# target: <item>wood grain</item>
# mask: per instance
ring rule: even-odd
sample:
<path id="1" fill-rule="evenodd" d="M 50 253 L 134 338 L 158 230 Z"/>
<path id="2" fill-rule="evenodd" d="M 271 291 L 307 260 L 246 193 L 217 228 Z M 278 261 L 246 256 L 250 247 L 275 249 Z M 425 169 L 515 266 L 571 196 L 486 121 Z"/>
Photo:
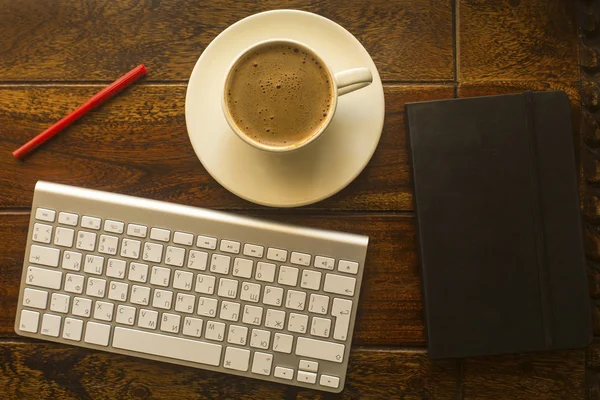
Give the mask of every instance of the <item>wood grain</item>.
<path id="1" fill-rule="evenodd" d="M 422 312 L 421 292 L 416 250 L 414 217 L 408 215 L 348 214 L 341 217 L 337 214 L 322 214 L 304 215 L 286 214 L 267 215 L 268 219 L 320 228 L 324 228 L 369 235 L 370 241 L 359 304 L 357 323 L 353 339 L 355 345 L 424 346 L 425 342 Z M 0 215 L 0 241 L 3 245 L 0 264 L 0 336 L 15 336 L 13 328 L 23 263 L 29 217 L 28 213 L 14 215 Z"/>
<path id="2" fill-rule="evenodd" d="M 600 400 L 600 341 L 596 338 L 587 350 L 586 355 L 586 381 L 587 395 L 589 400 Z"/>
<path id="3" fill-rule="evenodd" d="M 82 398 L 111 399 L 119 398 L 140 399 L 182 399 L 186 398 L 205 399 L 225 398 L 232 399 L 383 399 L 455 399 L 458 375 L 457 361 L 431 362 L 423 351 L 355 349 L 351 352 L 346 387 L 340 395 L 323 394 L 317 391 L 291 387 L 281 384 L 264 382 L 248 378 L 241 378 L 219 373 L 78 348 L 44 343 L 0 342 L 0 388 L 16 398 L 37 398 L 76 399 Z"/>
<path id="4" fill-rule="evenodd" d="M 457 0 L 458 30 L 458 57 L 457 62 L 458 78 L 460 82 L 507 80 L 538 80 L 542 82 L 553 80 L 569 81 L 579 79 L 577 22 L 576 17 L 577 1 L 535 0 Z"/>
<path id="5" fill-rule="evenodd" d="M 75 81 L 112 80 L 142 62 L 149 68 L 148 80 L 187 80 L 200 54 L 217 35 L 231 24 L 254 13 L 276 9 L 298 9 L 317 13 L 339 23 L 357 37 L 372 56 L 384 80 L 403 81 L 448 81 L 453 79 L 452 20 L 451 0 L 375 0 L 371 1 L 271 0 L 229 2 L 213 0 L 199 2 L 182 0 L 122 1 L 81 1 L 25 0 L 19 1 L 1 0 L 0 5 L 0 81 Z"/>
<path id="6" fill-rule="evenodd" d="M 570 350 L 549 352 L 464 359 L 464 379 L 462 386 L 463 399 L 492 400 L 502 399 L 521 400 L 548 400 L 552 399 L 563 400 L 570 400 L 583 399 L 585 395 L 585 350 Z"/>
<path id="7" fill-rule="evenodd" d="M 188 138 L 184 116 L 185 86 L 133 86 L 99 109 L 83 117 L 73 126 L 61 133 L 23 162 L 15 160 L 9 153 L 70 111 L 97 90 L 98 86 L 76 86 L 63 87 L 0 87 L 0 130 L 11 130 L 0 136 L 0 185 L 2 192 L 0 207 L 30 207 L 34 185 L 37 180 L 47 180 L 209 208 L 228 209 L 261 208 L 237 197 L 220 186 L 204 169 L 193 151 Z M 331 198 L 308 207 L 313 209 L 376 210 L 412 210 L 412 200 L 404 118 L 404 103 L 409 102 L 453 97 L 453 86 L 409 85 L 387 87 L 385 91 L 386 101 L 386 113 L 384 131 L 376 153 L 364 171 L 350 186 Z"/>

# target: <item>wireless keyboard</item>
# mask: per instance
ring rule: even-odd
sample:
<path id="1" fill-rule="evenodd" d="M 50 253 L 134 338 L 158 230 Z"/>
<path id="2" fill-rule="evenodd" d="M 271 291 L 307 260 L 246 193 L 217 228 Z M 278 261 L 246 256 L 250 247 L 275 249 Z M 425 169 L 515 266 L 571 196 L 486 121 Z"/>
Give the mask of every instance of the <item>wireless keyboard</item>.
<path id="1" fill-rule="evenodd" d="M 172 363 L 331 392 L 340 392 L 344 385 L 368 241 L 365 236 L 299 227 L 186 206 L 39 181 L 35 189 L 15 325 L 16 333 L 23 336 Z"/>

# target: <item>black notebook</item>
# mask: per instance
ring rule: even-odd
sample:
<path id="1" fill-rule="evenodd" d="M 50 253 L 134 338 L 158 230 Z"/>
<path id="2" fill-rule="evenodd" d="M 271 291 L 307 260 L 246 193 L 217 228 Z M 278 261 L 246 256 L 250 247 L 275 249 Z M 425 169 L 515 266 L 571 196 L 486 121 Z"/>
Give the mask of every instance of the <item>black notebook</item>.
<path id="1" fill-rule="evenodd" d="M 588 345 L 592 337 L 590 307 L 586 276 L 569 101 L 564 92 L 554 91 L 436 101 L 407 104 L 406 111 L 412 162 L 425 313 L 429 352 L 432 358 L 457 357 L 581 347 Z"/>

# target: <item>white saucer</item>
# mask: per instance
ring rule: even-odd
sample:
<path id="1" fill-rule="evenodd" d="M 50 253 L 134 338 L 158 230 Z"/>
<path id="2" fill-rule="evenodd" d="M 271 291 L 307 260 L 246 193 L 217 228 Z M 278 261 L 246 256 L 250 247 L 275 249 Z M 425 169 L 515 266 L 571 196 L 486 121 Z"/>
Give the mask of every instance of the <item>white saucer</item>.
<path id="1" fill-rule="evenodd" d="M 253 15 L 233 24 L 216 37 L 204 51 L 194 67 L 188 85 L 185 108 L 187 129 L 193 147 L 202 164 L 215 180 L 237 196 L 258 204 L 277 207 L 292 207 L 315 203 L 336 193 L 353 181 L 369 162 L 380 139 L 384 120 L 384 97 L 382 83 L 374 63 L 367 52 L 354 36 L 333 21 L 315 14 L 293 10 L 276 10 Z M 304 148 L 288 154 L 273 154 L 254 148 L 243 141 L 230 129 L 223 115 L 220 102 L 227 68 L 237 55 L 253 43 L 272 38 L 286 38 L 303 42 L 315 50 L 332 69 L 334 73 L 350 68 L 368 67 L 373 75 L 373 83 L 367 87 L 339 98 L 336 114 L 328 128 L 319 139 Z"/>

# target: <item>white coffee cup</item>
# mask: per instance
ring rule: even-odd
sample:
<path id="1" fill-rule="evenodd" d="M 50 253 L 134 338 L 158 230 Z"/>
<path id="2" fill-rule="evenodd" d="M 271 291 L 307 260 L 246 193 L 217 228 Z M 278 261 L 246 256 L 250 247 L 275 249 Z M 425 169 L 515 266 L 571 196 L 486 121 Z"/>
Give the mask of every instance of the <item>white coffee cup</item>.
<path id="1" fill-rule="evenodd" d="M 262 150 L 279 153 L 294 151 L 304 147 L 321 136 L 333 118 L 337 107 L 337 101 L 338 97 L 368 86 L 373 80 L 371 71 L 367 68 L 362 67 L 345 70 L 334 74 L 331 69 L 315 51 L 307 45 L 297 41 L 289 39 L 276 38 L 259 42 L 248 47 L 237 56 L 228 68 L 223 86 L 222 103 L 222 109 L 227 122 L 236 135 L 250 145 Z M 268 145 L 255 140 L 245 133 L 235 122 L 229 109 L 226 90 L 231 77 L 235 72 L 238 62 L 243 59 L 245 55 L 261 47 L 277 43 L 301 48 L 317 60 L 325 69 L 333 86 L 333 92 L 330 103 L 330 111 L 321 125 L 319 130 L 307 135 L 306 139 L 300 142 L 285 146 L 280 146 Z"/>

